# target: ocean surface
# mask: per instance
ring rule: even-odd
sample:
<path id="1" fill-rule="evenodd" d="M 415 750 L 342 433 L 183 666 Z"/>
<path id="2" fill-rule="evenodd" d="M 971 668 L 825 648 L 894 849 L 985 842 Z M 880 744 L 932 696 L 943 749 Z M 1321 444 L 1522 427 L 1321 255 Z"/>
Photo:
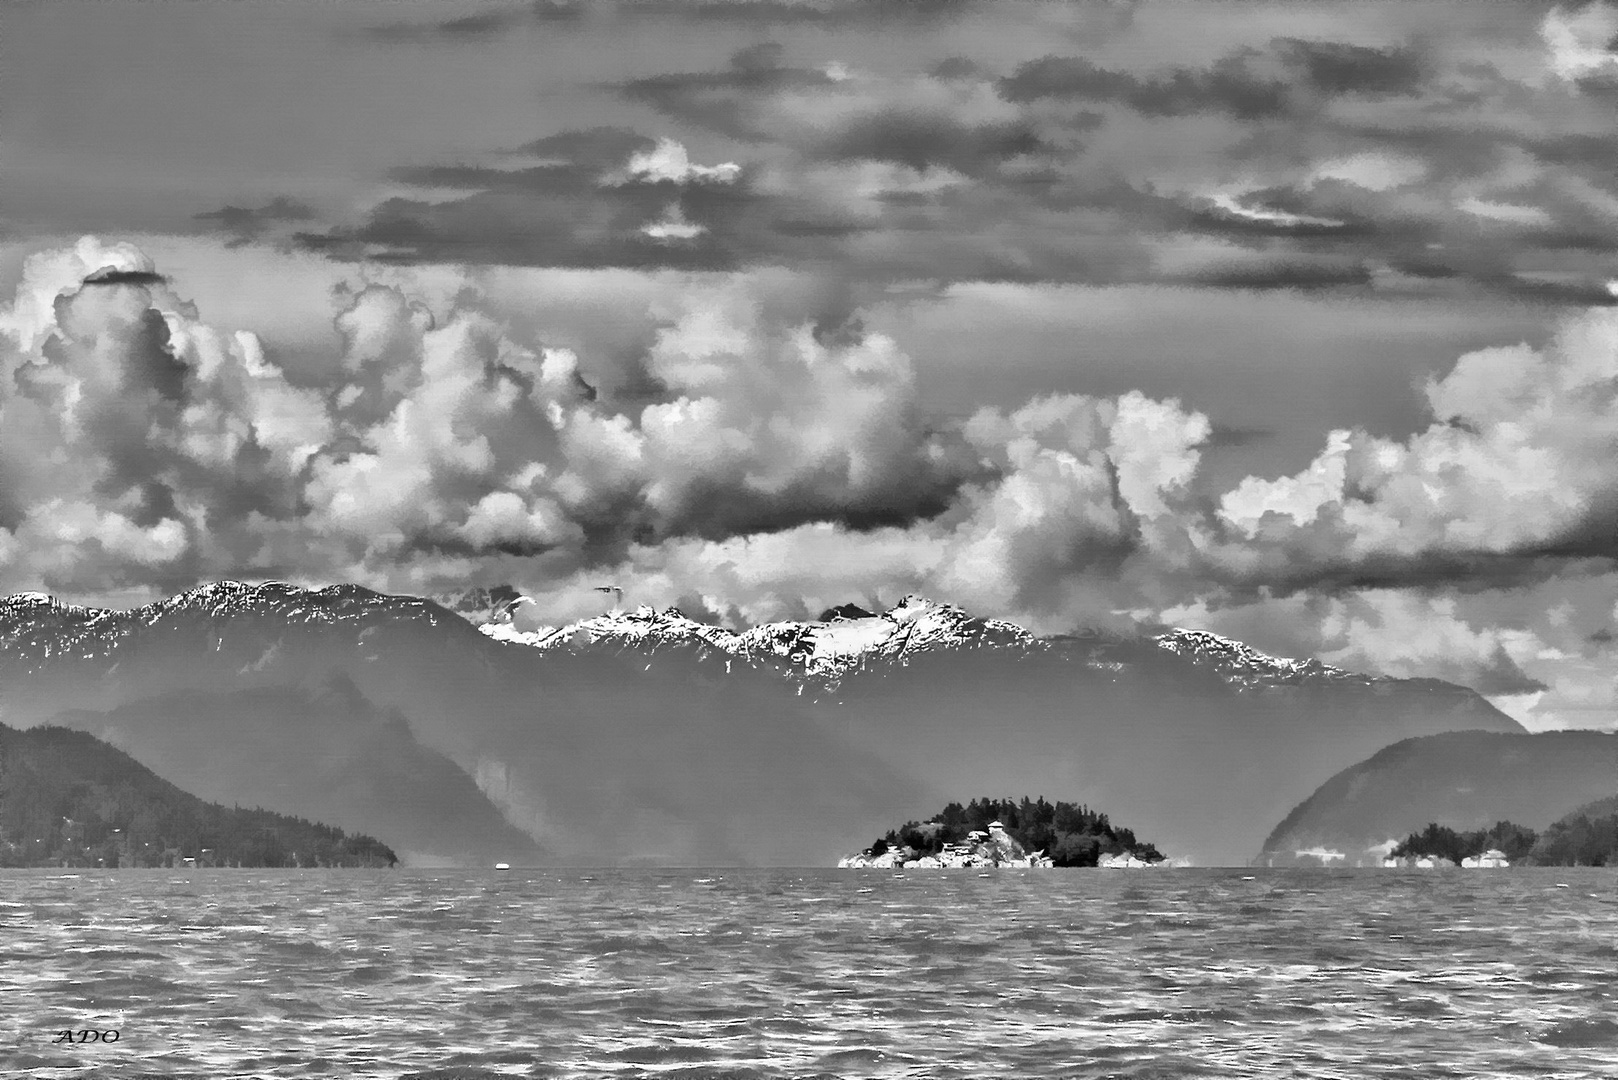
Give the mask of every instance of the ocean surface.
<path id="1" fill-rule="evenodd" d="M 493 871 L 0 871 L 0 1075 L 40 1077 L 399 1077 L 413 1073 L 597 1078 L 818 1077 L 1612 1077 L 1618 1074 L 1618 872 L 1598 869 L 1455 871 L 1163 870 L 1141 871 L 783 871 L 779 870 Z M 80 1031 L 116 1032 L 115 1041 L 78 1042 Z"/>

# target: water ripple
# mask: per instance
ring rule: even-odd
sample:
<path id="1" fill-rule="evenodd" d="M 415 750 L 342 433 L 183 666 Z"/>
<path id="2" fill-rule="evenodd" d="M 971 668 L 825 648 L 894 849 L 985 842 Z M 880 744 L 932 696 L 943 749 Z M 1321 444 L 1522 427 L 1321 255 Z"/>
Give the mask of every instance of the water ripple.
<path id="1" fill-rule="evenodd" d="M 1054 872 L 908 875 L 823 871 L 358 872 L 146 871 L 65 876 L 26 871 L 0 873 L 0 1074 L 58 1079 L 143 1076 L 546 1078 L 1041 1077 L 1611 1077 L 1618 1054 L 1618 1022 L 1611 1007 L 1618 912 L 1611 874 L 1597 870 L 1520 870 L 1482 874 L 1273 871 Z M 60 1028 L 118 1030 L 117 1043 L 62 1046 L 50 1041 Z"/>

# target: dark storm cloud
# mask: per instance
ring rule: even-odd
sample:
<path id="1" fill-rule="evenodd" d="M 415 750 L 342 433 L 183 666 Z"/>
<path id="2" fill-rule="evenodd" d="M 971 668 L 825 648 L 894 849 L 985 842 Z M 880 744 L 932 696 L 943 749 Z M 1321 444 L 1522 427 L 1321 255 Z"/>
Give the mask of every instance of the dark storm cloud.
<path id="1" fill-rule="evenodd" d="M 1220 423 L 1213 423 L 1205 445 L 1211 447 L 1238 447 L 1247 446 L 1273 439 L 1277 433 L 1276 429 L 1233 425 Z"/>
<path id="2" fill-rule="evenodd" d="M 1418 91 L 1425 76 L 1422 60 L 1416 49 L 1398 47 L 1378 48 L 1339 42 L 1282 39 L 1271 44 L 1289 63 L 1301 69 L 1310 85 L 1326 94 L 1411 95 Z"/>
<path id="3" fill-rule="evenodd" d="M 167 279 L 164 275 L 152 271 L 140 270 L 123 270 L 110 267 L 106 267 L 86 275 L 82 280 L 83 285 L 133 285 L 140 286 L 166 283 Z"/>
<path id="4" fill-rule="evenodd" d="M 1278 115 L 1288 110 L 1287 83 L 1261 77 L 1249 70 L 1247 55 L 1227 57 L 1205 70 L 1178 69 L 1166 75 L 1141 78 L 1131 73 L 1101 67 L 1086 58 L 1049 56 L 1023 64 L 1001 83 L 1001 93 L 1012 102 L 1033 102 L 1043 98 L 1068 98 L 1124 104 L 1148 116 L 1180 116 L 1203 112 L 1224 111 L 1244 120 Z"/>
<path id="5" fill-rule="evenodd" d="M 298 235 L 301 246 L 343 257 L 369 257 L 398 264 L 429 261 L 486 262 L 508 265 L 651 268 L 711 270 L 733 267 L 758 244 L 746 236 L 765 201 L 751 192 L 744 171 L 717 177 L 693 165 L 683 177 L 649 165 L 637 173 L 628 166 L 657 147 L 656 141 L 623 128 L 597 128 L 563 132 L 528 143 L 502 155 L 544 159 L 541 165 L 508 168 L 479 165 L 404 166 L 391 171 L 393 180 L 419 187 L 460 189 L 467 194 L 441 201 L 398 196 L 381 202 L 356 226 Z M 695 234 L 653 235 L 659 223 L 677 211 L 678 223 Z"/>
<path id="6" fill-rule="evenodd" d="M 967 4 L 735 3 L 549 6 L 490 9 L 435 25 L 444 35 L 480 35 L 563 10 L 601 28 L 632 17 L 782 27 L 782 43 L 753 40 L 715 68 L 607 78 L 595 87 L 666 117 L 667 129 L 598 128 L 566 131 L 458 164 L 401 163 L 388 178 L 421 190 L 391 191 L 358 222 L 303 230 L 299 243 L 340 257 L 552 266 L 719 269 L 772 264 L 828 272 L 870 283 L 906 279 L 1113 284 L 1157 283 L 1225 289 L 1390 291 L 1398 295 L 1498 295 L 1538 305 L 1609 304 L 1603 281 L 1618 240 L 1613 152 L 1601 103 L 1573 84 L 1544 87 L 1502 74 L 1504 65 L 1458 60 L 1419 25 L 1391 43 L 1344 36 L 1264 37 L 1193 60 L 1153 61 L 1151 52 L 1084 53 L 1090 38 L 1070 33 L 1074 54 L 989 60 L 952 37 L 898 67 L 848 60 L 825 30 L 862 21 L 1000 10 Z M 618 184 L 628 161 L 672 140 L 689 141 L 693 130 L 747 144 L 726 184 L 697 168 Z M 245 237 L 268 233 L 260 212 L 221 211 L 215 221 Z"/>
<path id="7" fill-rule="evenodd" d="M 877 28 L 897 24 L 933 25 L 983 9 L 982 0 L 688 0 L 537 0 L 526 6 L 497 8 L 434 22 L 394 22 L 372 28 L 371 34 L 379 40 L 404 42 L 439 41 L 476 41 L 537 26 L 546 27 L 578 23 L 590 18 L 613 21 L 635 18 L 654 18 L 740 27 L 811 26 L 832 29 L 845 26 Z"/>
<path id="8" fill-rule="evenodd" d="M 193 218 L 232 235 L 234 244 L 245 243 L 258 238 L 280 224 L 312 221 L 317 216 L 312 208 L 296 200 L 282 196 L 261 207 L 247 208 L 229 205 L 216 210 L 196 214 Z"/>
<path id="9" fill-rule="evenodd" d="M 1344 43 L 1277 39 L 1264 51 L 1249 48 L 1227 55 L 1205 68 L 1178 67 L 1167 72 L 1144 75 L 1103 67 L 1084 57 L 1052 55 L 1024 63 L 1000 84 L 1007 100 L 1029 102 L 1047 98 L 1071 98 L 1123 104 L 1147 116 L 1179 116 L 1222 111 L 1245 121 L 1277 116 L 1299 108 L 1299 90 L 1308 90 L 1325 95 L 1411 95 L 1417 93 L 1425 76 L 1419 56 L 1412 50 L 1396 48 L 1380 49 Z M 1279 77 L 1263 70 L 1265 59 L 1276 61 L 1285 73 Z"/>
<path id="10" fill-rule="evenodd" d="M 984 8 L 983 0 L 720 0 L 686 3 L 675 0 L 652 0 L 647 6 L 659 11 L 703 21 L 770 24 L 871 25 L 914 23 L 931 24 L 940 20 L 961 17 Z"/>
<path id="11" fill-rule="evenodd" d="M 1606 307 L 1618 304 L 1618 298 L 1604 281 L 1598 279 L 1574 280 L 1541 280 L 1514 274 L 1480 277 L 1476 279 L 1483 287 L 1514 298 L 1560 306 L 1591 307 Z"/>
<path id="12" fill-rule="evenodd" d="M 892 162 L 920 170 L 939 165 L 972 176 L 994 167 L 1006 158 L 1038 154 L 1049 148 L 1031 125 L 1013 122 L 981 125 L 966 124 L 946 115 L 898 111 L 885 111 L 855 119 L 812 149 L 814 156 L 835 160 L 859 159 Z"/>
<path id="13" fill-rule="evenodd" d="M 530 4 L 520 7 L 500 7 L 436 22 L 396 22 L 373 27 L 370 32 L 377 40 L 400 42 L 454 41 L 476 42 L 532 26 L 556 26 L 579 21 L 588 14 L 592 6 L 579 0 L 535 0 Z"/>
<path id="14" fill-rule="evenodd" d="M 1313 290 L 1369 284 L 1373 277 L 1365 266 L 1278 261 L 1253 266 L 1217 267 L 1186 275 L 1182 283 L 1222 289 L 1263 290 L 1277 289 L 1300 290 Z"/>
<path id="15" fill-rule="evenodd" d="M 367 258 L 389 263 L 451 262 L 530 266 L 661 268 L 716 270 L 732 267 L 737 259 L 726 247 L 700 236 L 687 243 L 660 243 L 641 232 L 664 207 L 656 201 L 631 202 L 575 197 L 541 188 L 515 186 L 477 193 L 445 204 L 393 198 L 376 207 L 360 227 L 297 235 L 302 246 L 346 258 Z"/>
<path id="16" fill-rule="evenodd" d="M 1525 550 L 1506 554 L 1429 552 L 1418 557 L 1376 556 L 1309 565 L 1295 564 L 1258 578 L 1227 577 L 1220 580 L 1236 596 L 1251 599 L 1261 596 L 1284 597 L 1298 595 L 1342 596 L 1377 590 L 1418 590 L 1439 593 L 1523 590 L 1559 578 L 1605 573 L 1618 565 L 1618 552 L 1602 557 L 1556 551 Z"/>
<path id="17" fill-rule="evenodd" d="M 766 123 L 762 107 L 768 103 L 768 95 L 787 90 L 806 90 L 835 87 L 835 80 L 823 70 L 782 66 L 784 50 L 776 43 L 761 43 L 735 52 L 726 70 L 711 72 L 673 73 L 631 80 L 617 87 L 624 96 L 669 115 L 746 141 L 770 140 L 774 128 Z"/>
<path id="18" fill-rule="evenodd" d="M 1529 133 L 1519 140 L 1519 144 L 1544 162 L 1561 165 L 1586 166 L 1610 172 L 1618 171 L 1618 141 L 1605 134 L 1580 133 L 1548 135 Z"/>
<path id="19" fill-rule="evenodd" d="M 609 127 L 596 127 L 563 131 L 519 146 L 512 152 L 551 160 L 583 170 L 593 170 L 597 175 L 622 166 L 634 153 L 648 151 L 656 141 L 627 128 Z"/>

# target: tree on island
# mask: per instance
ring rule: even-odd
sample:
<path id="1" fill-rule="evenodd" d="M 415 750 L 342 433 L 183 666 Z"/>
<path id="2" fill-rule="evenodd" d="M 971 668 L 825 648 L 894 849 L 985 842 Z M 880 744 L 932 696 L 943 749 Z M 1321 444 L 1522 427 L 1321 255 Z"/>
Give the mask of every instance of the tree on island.
<path id="1" fill-rule="evenodd" d="M 1542 833 L 1503 820 L 1488 830 L 1457 831 L 1431 822 L 1423 831 L 1411 834 L 1389 854 L 1392 858 L 1418 857 L 1443 858 L 1457 865 L 1490 849 L 1500 850 L 1512 864 L 1548 866 L 1606 866 L 1618 864 L 1618 797 L 1581 807 L 1551 825 Z"/>
<path id="2" fill-rule="evenodd" d="M 877 857 L 892 848 L 909 847 L 919 857 L 937 855 L 946 845 L 964 842 L 972 831 L 986 831 L 990 823 L 999 821 L 1006 833 L 1028 852 L 1045 852 L 1057 867 L 1096 866 L 1103 856 L 1129 854 L 1148 862 L 1162 861 L 1164 857 L 1152 843 L 1139 841 L 1131 829 L 1113 825 L 1106 814 L 1091 810 L 1086 805 L 1025 798 L 1020 800 L 981 798 L 964 805 L 953 801 L 928 822 L 911 821 L 876 840 L 866 852 Z"/>
<path id="3" fill-rule="evenodd" d="M 1476 857 L 1490 850 L 1500 850 L 1511 863 L 1526 861 L 1538 838 L 1534 830 L 1501 820 L 1489 829 L 1461 832 L 1433 823 L 1420 832 L 1411 834 L 1389 853 L 1392 858 L 1420 857 L 1443 858 L 1459 866 L 1464 859 Z"/>
<path id="4" fill-rule="evenodd" d="M 1541 865 L 1602 866 L 1618 865 L 1618 796 L 1580 807 L 1548 827 L 1539 839 L 1530 855 L 1531 862 Z"/>

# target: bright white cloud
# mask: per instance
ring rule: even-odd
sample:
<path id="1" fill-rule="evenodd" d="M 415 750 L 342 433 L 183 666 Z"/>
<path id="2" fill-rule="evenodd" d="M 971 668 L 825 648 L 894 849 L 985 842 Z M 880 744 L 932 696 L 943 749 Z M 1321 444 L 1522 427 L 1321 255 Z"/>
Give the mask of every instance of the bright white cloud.
<path id="1" fill-rule="evenodd" d="M 626 178 L 647 182 L 665 181 L 680 184 L 699 182 L 733 183 L 739 178 L 742 170 L 740 165 L 729 161 L 713 166 L 704 166 L 692 162 L 684 145 L 673 139 L 661 138 L 652 150 L 632 155 L 625 169 Z"/>
<path id="2" fill-rule="evenodd" d="M 1541 26 L 1541 36 L 1549 52 L 1549 66 L 1558 77 L 1571 81 L 1600 73 L 1618 71 L 1618 56 L 1612 49 L 1612 43 L 1618 36 L 1618 7 L 1599 1 L 1575 8 L 1556 8 L 1547 14 Z"/>
<path id="3" fill-rule="evenodd" d="M 665 241 L 681 241 L 693 239 L 707 232 L 706 226 L 688 221 L 677 204 L 669 207 L 661 219 L 642 226 L 641 232 L 654 240 Z"/>

